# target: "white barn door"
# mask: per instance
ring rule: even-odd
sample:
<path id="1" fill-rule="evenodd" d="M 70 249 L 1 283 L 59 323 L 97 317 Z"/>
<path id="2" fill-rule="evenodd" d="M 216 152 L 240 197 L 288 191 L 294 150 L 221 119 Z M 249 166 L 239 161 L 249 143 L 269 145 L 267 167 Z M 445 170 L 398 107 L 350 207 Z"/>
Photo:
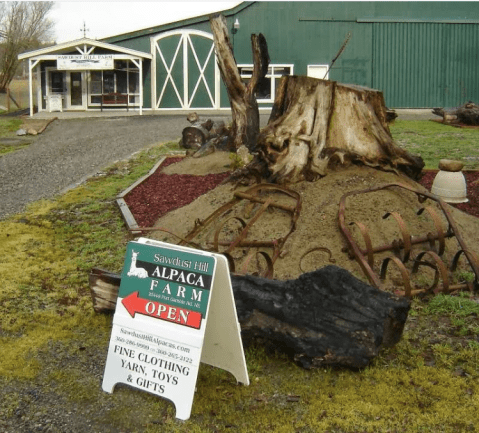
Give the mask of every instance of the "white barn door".
<path id="1" fill-rule="evenodd" d="M 190 109 L 220 109 L 220 74 L 215 55 L 213 35 L 205 32 L 190 30 L 178 31 L 168 32 L 152 38 L 152 51 L 153 55 L 152 66 L 152 99 L 155 109 L 181 110 Z"/>

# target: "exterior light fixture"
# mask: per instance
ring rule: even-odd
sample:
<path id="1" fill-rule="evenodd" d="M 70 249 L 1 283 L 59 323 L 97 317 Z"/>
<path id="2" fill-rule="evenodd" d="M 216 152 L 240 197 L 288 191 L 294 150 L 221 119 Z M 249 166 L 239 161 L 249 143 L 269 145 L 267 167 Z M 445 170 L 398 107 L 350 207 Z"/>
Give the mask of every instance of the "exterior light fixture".
<path id="1" fill-rule="evenodd" d="M 233 27 L 237 32 L 240 28 L 240 23 L 238 19 L 237 17 L 233 25 Z"/>

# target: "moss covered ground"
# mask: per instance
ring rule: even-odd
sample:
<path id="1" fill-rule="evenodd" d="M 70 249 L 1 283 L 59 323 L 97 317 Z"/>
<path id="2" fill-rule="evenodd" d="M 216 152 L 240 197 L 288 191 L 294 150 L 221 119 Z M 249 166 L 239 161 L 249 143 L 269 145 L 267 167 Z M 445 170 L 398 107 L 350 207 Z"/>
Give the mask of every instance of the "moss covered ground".
<path id="1" fill-rule="evenodd" d="M 140 391 L 118 386 L 113 394 L 102 392 L 101 383 L 113 317 L 94 313 L 88 287 L 88 274 L 93 266 L 121 272 L 127 242 L 134 238 L 126 229 L 115 201 L 116 195 L 150 170 L 165 150 L 165 146 L 157 146 L 106 169 L 104 173 L 59 197 L 34 203 L 25 212 L 0 221 L 0 383 L 0 431 L 33 431 L 36 425 L 50 429 L 43 431 L 146 432 L 456 432 L 479 430 L 479 353 L 478 298 L 468 294 L 414 300 L 403 338 L 394 348 L 386 350 L 368 367 L 360 371 L 327 368 L 307 371 L 298 367 L 286 355 L 271 352 L 259 345 L 246 348 L 246 357 L 251 386 L 238 385 L 230 373 L 204 365 L 200 369 L 191 418 L 184 422 L 176 420 L 174 407 L 170 402 Z M 62 423 L 68 421 L 68 431 Z"/>

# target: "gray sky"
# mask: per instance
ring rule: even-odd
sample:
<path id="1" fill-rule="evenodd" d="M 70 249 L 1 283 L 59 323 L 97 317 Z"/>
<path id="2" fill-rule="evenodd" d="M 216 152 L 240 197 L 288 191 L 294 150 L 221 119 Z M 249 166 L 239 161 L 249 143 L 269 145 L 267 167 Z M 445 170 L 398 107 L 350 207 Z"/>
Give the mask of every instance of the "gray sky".
<path id="1" fill-rule="evenodd" d="M 197 1 L 193 2 L 185 1 L 164 2 L 160 1 L 143 2 L 139 1 L 57 1 L 49 16 L 55 23 L 55 39 L 57 43 L 83 38 L 82 30 L 84 21 L 87 29 L 86 36 L 93 39 L 100 38 L 142 29 L 187 18 L 232 8 L 241 2 L 216 1 L 208 2 Z"/>

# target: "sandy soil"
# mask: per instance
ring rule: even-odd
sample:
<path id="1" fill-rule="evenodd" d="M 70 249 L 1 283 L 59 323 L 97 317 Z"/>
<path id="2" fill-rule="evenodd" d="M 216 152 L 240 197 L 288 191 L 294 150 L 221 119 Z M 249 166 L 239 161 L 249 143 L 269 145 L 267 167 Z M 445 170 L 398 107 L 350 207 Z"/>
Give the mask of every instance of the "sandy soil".
<path id="1" fill-rule="evenodd" d="M 347 243 L 339 229 L 338 218 L 339 202 L 346 192 L 362 190 L 390 183 L 401 183 L 426 192 L 422 186 L 403 175 L 361 166 L 351 166 L 333 171 L 323 178 L 315 182 L 301 182 L 288 187 L 301 196 L 302 207 L 295 229 L 288 238 L 274 266 L 274 277 L 278 279 L 296 278 L 300 274 L 326 265 L 331 262 L 350 271 L 358 277 L 365 280 L 364 274 L 355 260 L 351 260 L 345 248 Z M 419 236 L 437 232 L 428 213 L 418 216 L 417 211 L 425 206 L 433 206 L 441 216 L 444 231 L 448 226 L 447 222 L 435 201 L 428 200 L 423 204 L 418 202 L 414 193 L 398 188 L 351 196 L 346 201 L 346 223 L 361 222 L 366 226 L 370 234 L 373 246 L 388 244 L 402 237 L 395 218 L 382 219 L 387 212 L 399 212 L 406 223 L 412 236 Z M 179 239 L 167 233 L 166 230 L 184 238 L 192 230 L 198 220 L 203 221 L 218 208 L 231 200 L 235 191 L 249 188 L 226 183 L 199 197 L 188 205 L 171 212 L 160 218 L 155 225 L 163 230 L 149 233 L 149 237 L 177 244 Z M 216 228 L 225 223 L 219 234 L 219 240 L 231 241 L 237 234 L 241 224 L 233 216 L 249 221 L 262 205 L 241 200 L 233 209 L 210 225 L 192 240 L 206 250 L 211 249 Z M 286 236 L 291 228 L 291 215 L 283 210 L 273 209 L 263 213 L 250 229 L 247 236 L 247 240 L 274 240 Z M 202 158 L 188 158 L 164 168 L 164 173 L 201 175 L 226 171 L 231 162 L 228 153 L 218 152 Z M 479 254 L 479 219 L 452 207 L 448 206 L 463 239 L 467 241 L 468 248 Z M 249 258 L 246 248 L 238 248 L 232 251 L 236 266 L 236 271 L 249 273 L 262 272 L 266 269 L 264 259 L 255 257 Z M 454 237 L 446 242 L 447 247 L 443 259 L 447 265 L 460 247 Z M 293 205 L 295 200 L 280 193 L 263 193 L 264 197 L 271 196 L 273 200 Z M 392 253 L 383 253 L 374 255 L 374 271 L 379 274 L 381 262 Z M 361 246 L 365 245 L 360 233 L 354 224 L 349 228 L 354 234 L 354 239 Z M 394 286 L 397 282 L 397 273 L 392 268 L 388 280 Z M 416 256 L 424 246 L 413 248 L 412 257 Z M 420 271 L 414 278 L 419 284 L 424 272 Z M 261 248 L 271 256 L 272 248 Z M 427 278 L 432 278 L 430 271 L 425 272 Z M 463 269 L 471 270 L 466 263 Z M 221 252 L 227 247 L 220 247 Z"/>

